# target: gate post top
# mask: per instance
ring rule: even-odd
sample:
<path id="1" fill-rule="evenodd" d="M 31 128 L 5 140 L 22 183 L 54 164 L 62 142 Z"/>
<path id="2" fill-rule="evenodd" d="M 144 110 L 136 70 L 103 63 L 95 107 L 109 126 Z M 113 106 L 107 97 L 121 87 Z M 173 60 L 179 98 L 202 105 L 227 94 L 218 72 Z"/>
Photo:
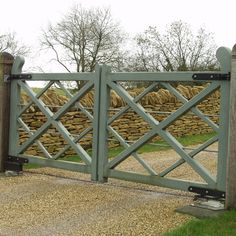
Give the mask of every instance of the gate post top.
<path id="1" fill-rule="evenodd" d="M 231 70 L 231 55 L 232 53 L 230 48 L 225 47 L 221 47 L 217 49 L 216 54 L 217 60 L 218 60 L 220 64 L 220 68 L 222 72 L 227 73 L 229 73 Z"/>
<path id="2" fill-rule="evenodd" d="M 3 81 L 3 75 L 9 75 L 11 73 L 11 69 L 14 62 L 14 58 L 11 54 L 6 52 L 2 52 L 1 54 L 0 52 L 0 67 L 1 81 Z"/>
<path id="3" fill-rule="evenodd" d="M 103 75 L 104 74 L 111 73 L 111 66 L 109 66 L 105 64 L 101 66 L 102 70 Z"/>
<path id="4" fill-rule="evenodd" d="M 236 58 L 236 43 L 233 47 L 232 52 L 232 56 L 235 60 Z"/>
<path id="5" fill-rule="evenodd" d="M 22 71 L 23 66 L 25 62 L 25 61 L 24 57 L 20 56 L 17 56 L 14 61 L 11 72 L 13 74 L 20 74 Z"/>

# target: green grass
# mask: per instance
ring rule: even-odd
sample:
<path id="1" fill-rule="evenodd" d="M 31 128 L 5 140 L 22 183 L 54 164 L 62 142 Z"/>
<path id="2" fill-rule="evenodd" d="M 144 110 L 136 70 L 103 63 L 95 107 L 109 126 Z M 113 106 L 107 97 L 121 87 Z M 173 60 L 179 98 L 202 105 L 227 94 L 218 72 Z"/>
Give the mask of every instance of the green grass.
<path id="1" fill-rule="evenodd" d="M 229 211 L 215 218 L 211 218 L 200 220 L 195 219 L 185 224 L 179 228 L 170 232 L 166 233 L 165 236 L 232 236 L 236 235 L 236 211 Z"/>
<path id="2" fill-rule="evenodd" d="M 201 134 L 189 136 L 184 136 L 176 139 L 183 145 L 186 146 L 198 144 L 202 143 L 206 141 L 215 135 L 215 133 L 209 133 L 207 134 Z M 147 144 L 142 147 L 138 150 L 138 153 L 142 153 L 155 152 L 160 151 L 169 150 L 170 148 L 165 141 L 158 141 L 154 143 L 156 144 L 155 145 Z M 122 147 L 117 147 L 115 148 L 109 149 L 108 154 L 110 159 L 116 156 L 125 149 Z M 59 160 L 75 162 L 81 162 L 81 158 L 77 155 L 72 155 L 74 156 L 67 156 L 63 158 L 60 158 Z M 26 169 L 30 169 L 39 167 L 38 165 L 34 164 L 27 164 L 24 166 Z M 91 155 L 93 150 L 89 149 L 91 150 L 87 150 L 88 154 Z M 163 145 L 165 146 L 160 146 Z"/>
<path id="3" fill-rule="evenodd" d="M 63 90 L 58 88 L 52 88 L 56 93 L 56 94 L 65 96 L 65 94 Z M 35 87 L 31 89 L 36 93 L 40 92 L 42 89 L 43 88 L 39 88 Z M 75 89 L 66 89 L 73 94 L 74 92 L 75 94 Z"/>
<path id="4" fill-rule="evenodd" d="M 209 133 L 207 134 L 201 134 L 189 136 L 184 136 L 176 139 L 181 143 L 181 144 L 185 146 L 194 145 L 198 144 L 203 143 L 215 135 L 217 133 Z M 154 143 L 156 144 L 155 145 L 149 144 L 147 144 L 142 147 L 138 150 L 138 153 L 143 153 L 154 152 L 172 149 L 169 147 L 165 141 L 158 141 Z M 122 147 L 114 147 L 116 148 L 109 149 L 108 154 L 109 158 L 112 158 L 118 155 L 118 154 L 124 150 L 124 148 Z M 61 159 L 59 160 L 63 160 L 76 162 L 80 162 L 81 160 L 79 156 L 68 156 Z M 91 155 L 92 151 L 93 150 L 87 150 L 89 155 Z"/>
<path id="5" fill-rule="evenodd" d="M 216 134 L 217 133 L 210 133 L 206 134 L 202 134 L 189 136 L 184 136 L 176 139 L 181 143 L 181 144 L 185 146 L 194 145 L 198 144 L 203 143 L 208 140 Z M 167 150 L 171 149 L 171 147 L 167 145 L 168 144 L 164 141 L 158 141 L 154 143 L 156 145 L 148 144 L 147 144 L 142 147 L 138 150 L 138 153 L 144 153 L 160 151 Z M 118 147 L 109 150 L 109 158 L 114 157 L 122 151 L 125 149 L 122 147 Z"/>
<path id="6" fill-rule="evenodd" d="M 27 163 L 29 164 L 24 164 L 23 166 L 23 170 L 26 169 L 34 169 L 42 167 L 41 166 L 37 164 L 31 163 Z"/>

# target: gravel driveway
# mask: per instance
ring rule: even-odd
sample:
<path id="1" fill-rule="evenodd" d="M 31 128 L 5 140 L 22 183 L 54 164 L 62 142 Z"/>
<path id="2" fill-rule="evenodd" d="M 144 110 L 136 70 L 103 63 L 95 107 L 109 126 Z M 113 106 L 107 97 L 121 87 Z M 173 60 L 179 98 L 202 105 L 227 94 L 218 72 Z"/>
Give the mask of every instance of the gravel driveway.
<path id="1" fill-rule="evenodd" d="M 169 230 L 175 228 L 191 219 L 191 217 L 177 213 L 174 210 L 179 207 L 192 203 L 193 195 L 189 193 L 153 186 L 110 179 L 108 183 L 102 184 L 90 182 L 88 175 L 62 170 L 47 168 L 33 169 L 35 170 L 25 171 L 22 176 L 12 177 L 0 177 L 0 236 L 56 236 L 63 235 L 67 236 L 92 235 L 137 235 L 162 235 Z M 168 155 L 174 159 L 173 151 L 166 151 L 158 154 L 166 158 Z M 145 154 L 147 158 L 157 155 L 154 153 Z M 186 171 L 184 168 L 182 173 L 175 173 L 181 175 L 186 175 Z"/>

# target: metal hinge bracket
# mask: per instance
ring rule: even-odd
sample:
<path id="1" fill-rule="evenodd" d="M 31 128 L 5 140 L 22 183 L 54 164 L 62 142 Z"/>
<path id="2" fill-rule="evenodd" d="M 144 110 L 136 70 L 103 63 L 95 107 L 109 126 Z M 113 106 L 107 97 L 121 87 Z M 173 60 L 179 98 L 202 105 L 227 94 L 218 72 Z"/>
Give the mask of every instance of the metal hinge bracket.
<path id="1" fill-rule="evenodd" d="M 216 190 L 203 188 L 191 186 L 187 189 L 191 192 L 193 192 L 199 194 L 199 197 L 204 198 L 213 198 L 218 199 L 225 198 L 225 192 L 223 191 Z"/>
<path id="2" fill-rule="evenodd" d="M 4 82 L 10 82 L 12 80 L 16 80 L 14 79 L 19 80 L 28 80 L 32 78 L 32 75 L 30 74 L 15 74 L 11 75 L 4 75 Z"/>
<path id="3" fill-rule="evenodd" d="M 195 80 L 230 80 L 230 73 L 225 74 L 217 73 L 196 73 L 192 75 L 192 78 Z"/>
<path id="4" fill-rule="evenodd" d="M 9 170 L 13 171 L 20 172 L 23 170 L 23 164 L 28 163 L 28 159 L 14 156 L 8 156 L 8 157 L 4 164 L 5 164 L 5 170 Z"/>

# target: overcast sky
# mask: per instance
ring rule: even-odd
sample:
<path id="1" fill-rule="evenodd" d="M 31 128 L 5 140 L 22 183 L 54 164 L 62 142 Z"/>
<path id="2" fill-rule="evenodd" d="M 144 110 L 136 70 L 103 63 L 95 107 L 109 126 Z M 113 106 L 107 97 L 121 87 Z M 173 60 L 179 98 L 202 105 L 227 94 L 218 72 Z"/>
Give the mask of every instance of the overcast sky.
<path id="1" fill-rule="evenodd" d="M 236 0 L 197 0 L 193 1 L 189 0 L 1 0 L 1 9 L 0 18 L 1 22 L 0 29 L 0 33 L 15 31 L 19 39 L 27 45 L 37 45 L 41 33 L 41 29 L 46 27 L 49 22 L 57 22 L 75 3 L 80 4 L 85 7 L 97 6 L 104 7 L 110 7 L 113 17 L 120 23 L 124 30 L 133 35 L 136 33 L 144 31 L 148 26 L 156 26 L 161 29 L 165 29 L 166 25 L 176 20 L 181 20 L 188 23 L 196 30 L 201 27 L 205 27 L 210 32 L 214 33 L 215 42 L 219 46 L 226 46 L 232 48 L 236 41 Z"/>

